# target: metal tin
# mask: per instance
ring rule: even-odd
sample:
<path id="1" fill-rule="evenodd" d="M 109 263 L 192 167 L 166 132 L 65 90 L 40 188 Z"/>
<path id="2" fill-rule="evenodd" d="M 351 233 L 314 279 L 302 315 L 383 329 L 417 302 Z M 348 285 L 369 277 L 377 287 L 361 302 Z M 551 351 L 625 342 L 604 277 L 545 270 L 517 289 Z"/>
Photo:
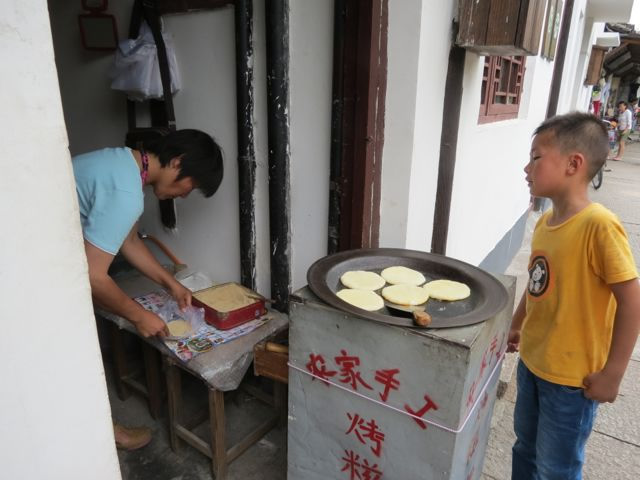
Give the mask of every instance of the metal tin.
<path id="1" fill-rule="evenodd" d="M 222 330 L 227 330 L 252 320 L 260 317 L 266 313 L 265 300 L 262 296 L 238 283 L 233 282 L 229 282 L 194 292 L 192 299 L 192 305 L 203 308 L 205 312 L 205 321 L 216 328 Z M 203 293 L 215 289 L 222 288 L 229 285 L 234 285 L 244 291 L 247 297 L 255 299 L 254 303 L 229 311 L 220 311 L 211 306 L 204 303 L 195 297 L 196 294 Z"/>

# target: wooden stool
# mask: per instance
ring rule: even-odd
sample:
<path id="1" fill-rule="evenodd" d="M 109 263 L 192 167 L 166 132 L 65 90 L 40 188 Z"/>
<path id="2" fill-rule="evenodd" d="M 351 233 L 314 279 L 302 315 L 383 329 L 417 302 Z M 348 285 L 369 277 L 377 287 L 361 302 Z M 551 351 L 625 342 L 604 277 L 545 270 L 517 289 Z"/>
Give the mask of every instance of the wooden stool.
<path id="1" fill-rule="evenodd" d="M 171 446 L 174 451 L 178 451 L 180 439 L 184 441 L 208 457 L 212 460 L 212 469 L 216 480 L 225 480 L 227 473 L 228 464 L 261 438 L 277 424 L 280 417 L 281 407 L 275 403 L 282 401 L 282 395 L 275 390 L 273 399 L 268 399 L 266 394 L 253 395 L 259 399 L 276 407 L 276 413 L 254 429 L 235 445 L 228 447 L 226 443 L 225 429 L 226 421 L 225 417 L 224 392 L 213 388 L 193 372 L 187 369 L 178 361 L 167 355 L 163 356 L 167 386 L 169 410 L 169 429 Z M 203 440 L 192 431 L 207 419 L 200 416 L 188 423 L 182 423 L 181 406 L 182 402 L 181 369 L 207 384 L 208 394 L 208 417 L 211 439 L 210 444 Z"/>

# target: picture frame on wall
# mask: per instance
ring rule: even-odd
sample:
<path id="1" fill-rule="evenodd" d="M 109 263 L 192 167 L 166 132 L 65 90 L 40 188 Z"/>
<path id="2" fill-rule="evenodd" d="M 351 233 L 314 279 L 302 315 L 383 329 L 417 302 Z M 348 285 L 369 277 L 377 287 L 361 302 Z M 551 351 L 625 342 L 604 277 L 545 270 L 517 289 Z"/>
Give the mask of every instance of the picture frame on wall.
<path id="1" fill-rule="evenodd" d="M 543 45 L 541 56 L 546 59 L 550 60 L 554 59 L 560 27 L 564 2 L 563 0 L 549 0 L 546 14 L 544 30 Z"/>
<path id="2" fill-rule="evenodd" d="M 90 13 L 88 14 L 82 14 L 78 15 L 78 19 L 83 47 L 87 50 L 102 51 L 112 51 L 118 48 L 118 36 L 115 18 L 113 15 L 96 13 Z"/>

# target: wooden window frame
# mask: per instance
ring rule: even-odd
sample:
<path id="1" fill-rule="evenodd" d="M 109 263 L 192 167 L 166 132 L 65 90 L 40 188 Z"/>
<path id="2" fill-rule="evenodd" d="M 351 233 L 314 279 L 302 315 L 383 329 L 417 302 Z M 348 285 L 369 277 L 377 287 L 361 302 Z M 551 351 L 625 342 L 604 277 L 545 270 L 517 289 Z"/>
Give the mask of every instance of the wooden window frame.
<path id="1" fill-rule="evenodd" d="M 503 56 L 485 56 L 480 108 L 478 122 L 481 124 L 517 118 L 519 111 L 525 71 L 526 56 L 507 57 Z M 501 98 L 505 101 L 497 101 Z"/>

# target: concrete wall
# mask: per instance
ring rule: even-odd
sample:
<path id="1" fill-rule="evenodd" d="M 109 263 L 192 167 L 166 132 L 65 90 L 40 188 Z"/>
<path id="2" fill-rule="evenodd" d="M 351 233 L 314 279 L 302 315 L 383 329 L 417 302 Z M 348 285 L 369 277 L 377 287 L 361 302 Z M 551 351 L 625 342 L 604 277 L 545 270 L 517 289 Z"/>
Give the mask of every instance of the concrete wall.
<path id="1" fill-rule="evenodd" d="M 64 479 L 87 478 L 110 480 L 120 478 L 104 374 L 97 340 L 73 178 L 55 67 L 46 1 L 6 0 L 0 4 L 0 58 L 5 66 L 2 79 L 0 125 L 4 133 L 3 154 L 0 158 L 2 198 L 0 216 L 3 220 L 3 233 L 0 237 L 0 316 L 3 328 L 0 344 L 3 360 L 0 370 L 3 386 L 0 402 L 0 457 L 3 479 Z"/>
<path id="2" fill-rule="evenodd" d="M 211 134 L 222 146 L 225 159 L 225 177 L 219 191 L 209 200 L 195 192 L 186 199 L 177 200 L 178 228 L 176 232 L 166 232 L 160 224 L 155 197 L 149 192 L 145 200 L 145 212 L 141 220 L 141 230 L 158 236 L 188 265 L 206 273 L 216 281 L 238 281 L 240 276 L 236 121 L 235 102 L 235 50 L 233 7 L 218 10 L 168 16 L 164 18 L 165 30 L 173 36 L 183 87 L 174 99 L 178 128 L 198 128 Z M 297 0 L 290 2 L 290 69 L 292 268 L 293 288 L 306 284 L 306 270 L 314 260 L 326 254 L 330 132 L 333 2 Z M 74 19 L 80 11 L 79 3 L 51 0 L 50 6 L 56 57 L 72 154 L 122 142 L 127 128 L 124 95 L 110 90 L 107 74 L 113 55 L 83 51 Z M 256 213 L 258 291 L 269 296 L 269 269 L 268 183 L 264 0 L 255 0 L 254 5 L 254 129 L 257 166 Z M 132 0 L 109 3 L 109 12 L 117 16 L 120 38 L 126 37 Z M 144 108 L 139 108 L 141 125 L 146 126 Z"/>

